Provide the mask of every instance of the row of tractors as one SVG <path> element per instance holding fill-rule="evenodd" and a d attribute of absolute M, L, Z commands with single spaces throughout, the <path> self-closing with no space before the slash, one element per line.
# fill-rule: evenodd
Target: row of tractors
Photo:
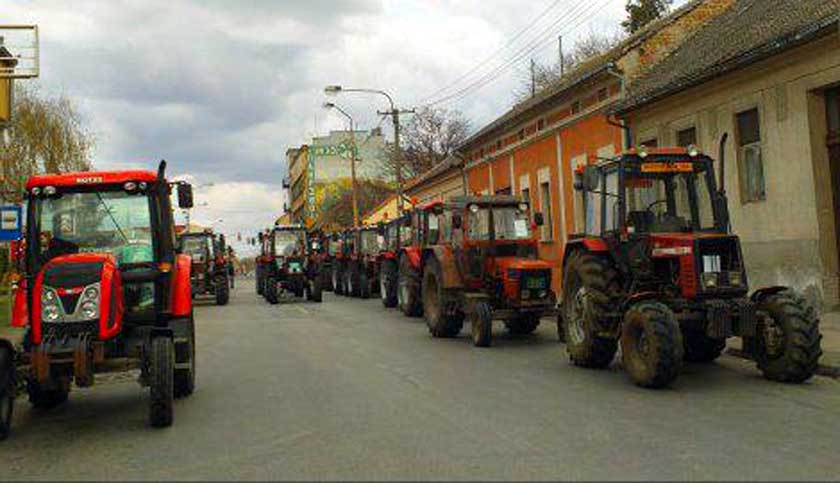
<path fill-rule="evenodd" d="M 193 206 L 192 186 L 185 182 L 169 182 L 165 176 L 166 162 L 161 162 L 158 171 L 89 172 L 34 176 L 25 184 L 26 214 L 24 237 L 11 245 L 11 262 L 18 276 L 12 282 L 12 325 L 23 330 L 20 340 L 0 340 L 0 441 L 9 435 L 15 399 L 24 394 L 34 408 L 47 409 L 66 402 L 72 386 L 91 387 L 102 373 L 136 371 L 141 385 L 149 388 L 149 423 L 157 428 L 173 424 L 174 399 L 190 396 L 195 388 L 195 322 L 193 314 L 193 294 L 214 291 L 220 302 L 226 302 L 227 292 L 219 289 L 226 263 L 207 245 L 203 260 L 188 248 L 193 236 L 176 238 L 171 197 L 177 191 L 178 207 L 188 209 Z M 203 285 L 196 282 L 204 264 L 213 275 Z"/>
<path fill-rule="evenodd" d="M 821 354 L 818 313 L 799 295 L 785 286 L 763 287 L 750 293 L 739 237 L 732 234 L 722 173 L 718 180 L 715 161 L 694 148 L 632 149 L 614 158 L 580 168 L 575 174 L 576 203 L 584 214 L 584 232 L 568 237 L 561 267 L 540 259 L 538 234 L 544 215 L 532 211 L 528 200 L 510 196 L 463 196 L 413 207 L 399 218 L 377 226 L 313 235 L 306 271 L 312 282 L 339 295 L 366 298 L 378 294 L 386 308 L 396 307 L 408 317 L 424 316 L 430 334 L 436 338 L 456 337 L 469 320 L 474 346 L 486 347 L 492 344 L 492 321 L 502 320 L 511 335 L 534 333 L 543 318 L 555 319 L 560 340 L 565 343 L 572 364 L 587 368 L 607 368 L 620 351 L 621 365 L 638 386 L 658 388 L 671 385 L 686 362 L 711 362 L 723 353 L 727 338 L 741 337 L 744 353 L 754 359 L 765 378 L 783 382 L 803 382 L 815 374 Z M 559 301 L 553 291 L 552 271 L 561 273 Z M 717 172 L 723 173 L 725 137 L 722 140 Z"/>

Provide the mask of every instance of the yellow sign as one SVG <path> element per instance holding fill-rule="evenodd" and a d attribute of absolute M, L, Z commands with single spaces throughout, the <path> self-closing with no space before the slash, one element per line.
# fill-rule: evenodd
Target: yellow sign
<path fill-rule="evenodd" d="M 0 122 L 9 122 L 11 119 L 11 99 L 12 79 L 4 79 L 0 78 Z"/>
<path fill-rule="evenodd" d="M 641 163 L 641 172 L 648 173 L 686 172 L 693 172 L 694 168 L 693 163 L 689 162 L 663 163 L 665 162 L 653 162 L 649 163 Z"/>

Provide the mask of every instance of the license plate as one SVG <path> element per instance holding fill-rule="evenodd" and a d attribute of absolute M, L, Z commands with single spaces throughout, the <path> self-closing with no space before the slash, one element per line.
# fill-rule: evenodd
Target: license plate
<path fill-rule="evenodd" d="M 545 278 L 530 278 L 526 280 L 526 288 L 531 289 L 541 289 L 545 288 Z"/>

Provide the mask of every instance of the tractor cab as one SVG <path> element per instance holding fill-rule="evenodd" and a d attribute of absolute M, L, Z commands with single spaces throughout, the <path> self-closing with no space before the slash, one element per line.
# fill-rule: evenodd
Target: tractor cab
<path fill-rule="evenodd" d="M 264 245 L 268 254 L 264 266 L 262 293 L 270 304 L 277 304 L 281 298 L 290 296 L 299 297 L 306 296 L 307 300 L 321 301 L 321 283 L 317 279 L 319 275 L 318 269 L 319 265 L 316 258 L 311 256 L 315 248 L 312 243 L 307 229 L 301 225 L 276 225 L 264 238 Z"/>

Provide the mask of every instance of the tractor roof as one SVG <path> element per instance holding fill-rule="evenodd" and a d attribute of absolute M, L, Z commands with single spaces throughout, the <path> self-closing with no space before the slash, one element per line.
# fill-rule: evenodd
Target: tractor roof
<path fill-rule="evenodd" d="M 275 225 L 273 229 L 276 231 L 306 231 L 305 227 L 301 225 Z"/>
<path fill-rule="evenodd" d="M 517 205 L 525 201 L 521 197 L 506 195 L 483 195 L 481 196 L 460 196 L 450 198 L 450 202 L 455 205 L 461 207 L 471 204 L 484 205 L 492 205 L 496 206 L 503 205 Z"/>
<path fill-rule="evenodd" d="M 115 184 L 120 184 L 128 182 L 143 182 L 152 183 L 157 180 L 157 175 L 154 171 L 136 170 L 131 171 L 95 172 L 78 172 L 61 174 L 39 175 L 29 178 L 26 187 L 27 190 L 37 187 L 55 186 L 64 187 Z"/>

